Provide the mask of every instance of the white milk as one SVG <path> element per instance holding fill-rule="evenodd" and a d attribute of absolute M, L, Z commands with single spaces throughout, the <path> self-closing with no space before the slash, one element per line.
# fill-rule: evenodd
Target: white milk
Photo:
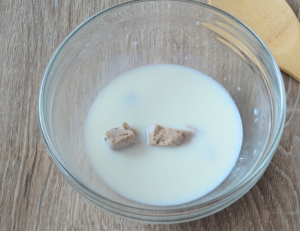
<path fill-rule="evenodd" d="M 229 174 L 235 165 L 241 148 L 242 140 L 242 123 L 237 107 L 227 91 L 218 83 L 204 74 L 193 69 L 177 65 L 161 64 L 163 65 L 151 65 L 131 70 L 117 78 L 106 86 L 95 100 L 90 110 L 86 121 L 85 132 L 85 141 L 87 154 L 94 169 L 106 184 L 122 196 L 141 203 L 164 206 L 185 203 L 196 199 L 208 193 L 217 187 Z M 189 143 L 176 147 L 160 147 L 147 145 L 147 127 L 157 123 L 164 127 L 190 130 L 188 125 L 198 129 L 194 138 Z M 102 140 L 106 132 L 111 128 L 121 126 L 124 121 L 138 131 L 138 143 L 117 151 L 110 150 Z"/>

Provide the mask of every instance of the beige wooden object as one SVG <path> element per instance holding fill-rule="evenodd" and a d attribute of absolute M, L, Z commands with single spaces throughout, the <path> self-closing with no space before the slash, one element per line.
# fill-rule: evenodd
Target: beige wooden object
<path fill-rule="evenodd" d="M 271 51 L 277 62 L 281 70 L 290 75 L 298 81 L 300 81 L 300 24 L 295 14 L 285 0 L 210 0 L 209 3 L 235 16 L 256 32 L 265 43 Z"/>

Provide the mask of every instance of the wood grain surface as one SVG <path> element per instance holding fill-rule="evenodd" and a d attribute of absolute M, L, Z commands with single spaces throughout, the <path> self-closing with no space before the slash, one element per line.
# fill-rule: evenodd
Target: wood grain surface
<path fill-rule="evenodd" d="M 64 180 L 55 166 L 43 142 L 38 123 L 37 105 L 39 88 L 43 73 L 50 58 L 56 48 L 68 34 L 82 22 L 97 12 L 110 6 L 124 1 L 121 0 L 0 0 L 0 180 L 0 230 L 132 230 L 166 230 L 170 231 L 189 230 L 300 230 L 300 213 L 299 209 L 300 179 L 300 84 L 284 73 L 283 76 L 287 94 L 287 116 L 284 134 L 274 157 L 269 167 L 257 184 L 244 196 L 232 205 L 218 213 L 203 219 L 191 222 L 173 225 L 149 225 L 126 220 L 103 211 L 86 200 L 81 196 Z M 287 0 L 297 16 L 300 15 L 300 0 Z"/>

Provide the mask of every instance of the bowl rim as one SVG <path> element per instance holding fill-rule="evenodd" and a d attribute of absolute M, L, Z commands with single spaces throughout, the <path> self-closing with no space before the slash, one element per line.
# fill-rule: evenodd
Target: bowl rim
<path fill-rule="evenodd" d="M 230 14 L 222 10 L 208 4 L 199 2 L 192 0 L 133 0 L 127 2 L 115 5 L 105 9 L 95 14 L 83 22 L 70 33 L 61 43 L 53 54 L 45 70 L 40 86 L 38 105 L 38 114 L 41 133 L 48 151 L 54 162 L 62 174 L 72 186 L 74 188 L 83 196 L 90 200 L 99 202 L 103 205 L 96 204 L 105 209 L 111 211 L 109 208 L 111 205 L 103 203 L 103 200 L 112 204 L 141 211 L 146 211 L 174 212 L 185 209 L 186 211 L 194 209 L 200 206 L 207 206 L 230 196 L 240 189 L 241 189 L 251 183 L 261 172 L 265 170 L 272 158 L 282 135 L 286 114 L 286 97 L 284 83 L 278 66 L 273 56 L 268 48 L 255 32 L 242 22 Z M 280 120 L 279 125 L 272 142 L 269 147 L 265 147 L 266 157 L 260 163 L 254 171 L 241 182 L 224 194 L 213 199 L 197 205 L 187 206 L 183 208 L 172 208 L 175 206 L 163 206 L 164 208 L 155 205 L 158 209 L 152 208 L 150 209 L 131 206 L 117 202 L 100 195 L 96 192 L 92 190 L 83 183 L 76 179 L 76 177 L 64 167 L 52 144 L 46 124 L 44 114 L 44 106 L 45 88 L 49 78 L 51 78 L 49 74 L 51 68 L 57 57 L 62 49 L 73 36 L 88 23 L 97 17 L 118 8 L 139 3 L 148 2 L 161 2 L 164 1 L 169 1 L 193 4 L 211 10 L 224 16 L 235 22 L 249 33 L 261 46 L 264 50 L 265 54 L 269 56 L 279 84 L 280 94 L 280 99 L 281 111 L 279 112 Z M 231 204 L 240 198 L 245 192 L 239 195 L 236 199 L 230 202 Z M 255 184 L 258 179 L 257 178 L 251 187 Z M 186 221 L 191 219 L 182 219 Z M 102 199 L 100 202 L 98 198 Z M 132 214 L 136 213 L 128 212 Z"/>

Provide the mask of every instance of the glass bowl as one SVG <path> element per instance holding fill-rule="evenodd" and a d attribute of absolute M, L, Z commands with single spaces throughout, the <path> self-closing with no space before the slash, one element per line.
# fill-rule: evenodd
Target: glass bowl
<path fill-rule="evenodd" d="M 95 15 L 76 28 L 60 45 L 49 62 L 41 84 L 39 99 L 39 121 L 44 140 L 52 158 L 62 174 L 77 191 L 93 203 L 108 211 L 127 218 L 149 223 L 176 223 L 194 220 L 215 213 L 236 201 L 256 183 L 267 167 L 279 142 L 284 125 L 286 109 L 285 92 L 281 74 L 275 61 L 269 50 L 254 32 L 234 17 L 212 6 L 192 1 L 132 1 L 109 8 Z M 243 145 L 237 162 L 231 173 L 221 185 L 208 194 L 194 201 L 176 206 L 152 206 L 138 203 L 127 199 L 114 192 L 98 177 L 91 165 L 85 151 L 84 140 L 84 127 L 88 111 L 97 95 L 110 81 L 131 69 L 154 63 L 177 64 L 193 68 L 206 74 L 218 82 L 230 93 L 238 108 L 242 119 L 243 129 Z"/>

